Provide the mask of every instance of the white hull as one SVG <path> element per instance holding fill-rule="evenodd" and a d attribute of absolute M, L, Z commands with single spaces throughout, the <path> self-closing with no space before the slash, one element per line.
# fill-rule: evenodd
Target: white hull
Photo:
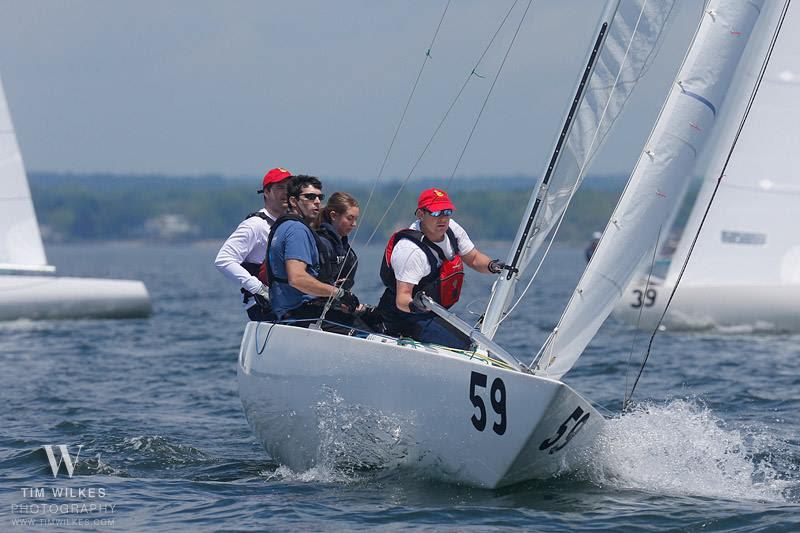
<path fill-rule="evenodd" d="M 146 317 L 152 310 L 148 293 L 143 283 L 138 281 L 106 279 L 41 276 L 0 275 L 0 320 L 31 319 L 121 318 Z"/>
<path fill-rule="evenodd" d="M 669 329 L 694 329 L 746 327 L 761 331 L 800 331 L 800 284 L 772 285 L 739 284 L 719 285 L 694 285 L 681 283 L 662 325 Z M 614 312 L 616 317 L 644 329 L 654 329 L 673 288 L 658 280 L 649 286 L 649 293 L 644 290 L 644 283 L 629 286 Z"/>
<path fill-rule="evenodd" d="M 546 478 L 566 470 L 582 457 L 605 419 L 583 398 L 562 382 L 504 369 L 454 352 L 420 345 L 400 346 L 393 340 L 377 337 L 364 339 L 288 326 L 251 322 L 246 327 L 239 356 L 238 377 L 240 394 L 247 420 L 271 457 L 295 470 L 339 463 L 371 468 L 404 467 L 418 470 L 431 477 L 490 489 L 534 478 Z M 476 404 L 484 404 L 484 417 Z"/>

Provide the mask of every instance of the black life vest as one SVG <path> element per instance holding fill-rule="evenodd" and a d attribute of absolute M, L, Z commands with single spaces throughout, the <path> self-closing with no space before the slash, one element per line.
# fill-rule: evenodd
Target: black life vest
<path fill-rule="evenodd" d="M 302 223 L 310 230 L 313 235 L 318 254 L 318 259 L 321 259 L 320 251 L 323 245 L 318 235 L 305 221 L 303 217 L 293 213 L 288 213 L 278 218 L 272 226 L 268 240 L 266 257 L 260 272 L 265 277 L 267 285 L 274 281 L 280 282 L 288 284 L 289 282 L 287 278 L 278 277 L 273 271 L 269 260 L 270 256 L 270 250 L 272 246 L 273 238 L 279 226 L 284 223 L 290 221 L 296 221 Z M 317 266 L 319 273 L 315 278 L 326 283 L 328 279 L 334 278 L 337 272 L 332 272 L 329 266 L 320 260 L 319 265 L 307 265 L 307 270 L 313 266 Z"/>
<path fill-rule="evenodd" d="M 329 279 L 318 278 L 324 283 L 333 284 L 340 278 L 346 279 L 340 286 L 348 290 L 353 287 L 358 260 L 356 255 L 347 242 L 347 237 L 339 236 L 329 222 L 323 222 L 316 231 L 319 240 L 318 249 L 320 256 L 320 263 L 328 265 L 323 269 L 331 274 L 333 278 Z"/>
<path fill-rule="evenodd" d="M 420 280 L 412 291 L 412 296 L 422 291 L 443 307 L 448 308 L 455 304 L 459 299 L 464 277 L 463 263 L 458 251 L 458 241 L 452 229 L 448 228 L 446 234 L 454 253 L 454 259 L 448 260 L 440 247 L 426 238 L 420 230 L 407 229 L 401 230 L 392 235 L 389 240 L 381 262 L 380 276 L 387 290 L 392 294 L 396 294 L 396 279 L 394 271 L 391 265 L 391 256 L 397 242 L 403 239 L 407 239 L 419 247 L 425 254 L 429 264 L 431 272 Z"/>
<path fill-rule="evenodd" d="M 262 273 L 262 263 L 257 263 L 245 261 L 240 264 L 249 274 L 258 278 L 263 283 L 265 283 L 265 279 Z M 267 222 L 270 227 L 274 226 L 275 220 L 262 211 L 257 211 L 247 215 L 244 220 L 247 220 L 254 217 L 258 217 Z M 243 303 L 247 304 L 253 296 L 253 294 L 241 287 L 240 291 L 243 295 Z"/>

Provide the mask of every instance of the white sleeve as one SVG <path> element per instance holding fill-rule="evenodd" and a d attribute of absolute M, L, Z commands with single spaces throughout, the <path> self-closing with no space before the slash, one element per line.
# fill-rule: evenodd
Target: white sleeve
<path fill-rule="evenodd" d="M 431 272 L 429 263 L 425 254 L 417 245 L 406 239 L 401 239 L 395 246 L 392 252 L 391 265 L 394 271 L 396 280 L 416 285 L 427 275 Z"/>
<path fill-rule="evenodd" d="M 457 239 L 459 248 L 458 255 L 465 255 L 475 249 L 475 245 L 466 232 L 460 225 L 453 220 L 451 220 L 449 225 Z"/>
<path fill-rule="evenodd" d="M 251 275 L 241 264 L 250 252 L 257 238 L 253 227 L 245 222 L 240 224 L 237 228 L 223 244 L 218 253 L 214 263 L 217 269 L 228 278 L 238 284 L 246 290 L 252 293 L 258 292 L 262 284 L 256 277 Z"/>

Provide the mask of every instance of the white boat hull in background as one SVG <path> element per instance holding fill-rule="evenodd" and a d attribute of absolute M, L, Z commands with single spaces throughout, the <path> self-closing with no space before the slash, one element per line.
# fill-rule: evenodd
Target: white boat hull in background
<path fill-rule="evenodd" d="M 298 472 L 314 467 L 411 468 L 427 477 L 492 489 L 530 479 L 551 477 L 581 462 L 605 419 L 583 398 L 562 382 L 496 367 L 469 356 L 416 343 L 400 346 L 395 340 L 376 336 L 364 339 L 284 325 L 249 322 L 244 333 L 238 364 L 239 390 L 247 420 L 272 458 Z"/>
<path fill-rule="evenodd" d="M 662 324 L 667 330 L 708 329 L 735 329 L 740 328 L 757 331 L 800 331 L 800 314 L 797 309 L 800 298 L 800 284 L 776 285 L 723 285 L 696 285 L 681 283 L 675 295 Z M 614 311 L 617 318 L 643 329 L 653 329 L 657 325 L 672 290 L 672 286 L 666 286 L 658 279 L 646 287 L 644 283 L 631 284 Z"/>
<path fill-rule="evenodd" d="M 0 275 L 0 320 L 31 319 L 123 318 L 145 317 L 151 314 L 152 308 L 147 290 L 142 282 L 127 280 L 44 276 Z"/>

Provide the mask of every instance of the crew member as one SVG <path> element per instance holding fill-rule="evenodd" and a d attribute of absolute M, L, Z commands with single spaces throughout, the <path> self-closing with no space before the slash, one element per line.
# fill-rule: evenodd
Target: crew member
<path fill-rule="evenodd" d="M 451 327 L 447 322 L 425 308 L 421 300 L 414 297 L 422 292 L 444 307 L 449 309 L 459 298 L 464 275 L 463 263 L 479 272 L 497 274 L 505 268 L 504 262 L 491 259 L 477 249 L 463 228 L 451 218 L 455 207 L 444 190 L 433 188 L 421 192 L 416 213 L 417 219 L 409 228 L 395 233 L 388 242 L 381 265 L 381 279 L 386 287 L 378 306 L 387 334 L 410 337 L 422 342 L 429 342 L 456 348 L 470 348 L 471 342 L 465 335 Z"/>
<path fill-rule="evenodd" d="M 335 275 L 333 279 L 323 281 L 335 284 L 348 290 L 353 288 L 358 259 L 348 240 L 349 234 L 355 229 L 360 213 L 359 203 L 353 196 L 344 192 L 335 192 L 331 196 L 326 205 L 320 212 L 316 233 L 320 237 L 321 249 L 320 247 L 321 261 L 329 263 L 328 269 Z"/>
<path fill-rule="evenodd" d="M 320 180 L 314 176 L 299 175 L 292 178 L 288 186 L 287 195 L 289 212 L 276 221 L 267 248 L 267 260 L 270 296 L 273 309 L 278 318 L 298 320 L 297 325 L 308 326 L 312 319 L 320 317 L 327 300 L 331 298 L 333 302 L 326 316 L 328 320 L 349 326 L 353 324 L 354 318 L 353 314 L 359 304 L 357 298 L 347 290 L 332 283 L 325 283 L 320 279 L 329 279 L 336 274 L 330 272 L 329 265 L 320 262 L 318 238 L 310 226 L 318 217 L 324 197 Z"/>
<path fill-rule="evenodd" d="M 251 321 L 268 321 L 276 319 L 269 304 L 268 289 L 259 277 L 259 269 L 266 256 L 266 249 L 271 227 L 278 218 L 287 212 L 287 186 L 292 175 L 287 169 L 275 168 L 266 173 L 262 182 L 262 189 L 257 192 L 263 195 L 264 208 L 249 214 L 224 243 L 220 249 L 215 260 L 215 265 L 220 272 L 239 285 L 243 298 L 243 304 Z"/>
<path fill-rule="evenodd" d="M 587 263 L 590 261 L 597 247 L 602 236 L 602 232 L 593 232 L 591 240 L 585 249 L 584 252 Z"/>

